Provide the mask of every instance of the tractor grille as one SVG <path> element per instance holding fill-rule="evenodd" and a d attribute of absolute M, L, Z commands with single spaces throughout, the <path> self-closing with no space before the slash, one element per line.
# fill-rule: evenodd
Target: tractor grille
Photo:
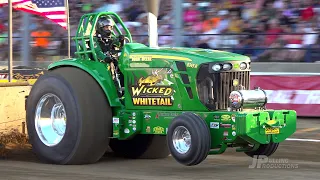
<path fill-rule="evenodd" d="M 231 92 L 235 90 L 246 89 L 250 89 L 250 71 L 225 72 L 213 74 L 208 72 L 208 65 L 203 65 L 199 70 L 197 77 L 197 88 L 199 97 L 201 102 L 205 105 L 211 110 L 226 110 L 229 106 L 229 96 Z M 239 86 L 233 86 L 233 82 L 237 78 Z"/>
<path fill-rule="evenodd" d="M 236 90 L 245 89 L 249 89 L 249 71 L 243 71 L 241 72 L 228 72 L 220 73 L 220 87 L 218 87 L 219 92 L 218 93 L 218 109 L 226 109 L 230 106 L 229 101 L 229 96 L 232 91 Z M 236 79 L 237 79 L 239 83 L 239 86 L 233 86 L 233 80 Z"/>

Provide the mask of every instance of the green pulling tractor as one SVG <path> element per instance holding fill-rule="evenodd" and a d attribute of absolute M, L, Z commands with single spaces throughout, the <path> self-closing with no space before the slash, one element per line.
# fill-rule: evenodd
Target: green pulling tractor
<path fill-rule="evenodd" d="M 112 12 L 85 14 L 80 21 L 75 40 L 77 47 L 76 57 L 55 62 L 48 67 L 48 72 L 38 78 L 26 100 L 27 126 L 30 142 L 37 157 L 44 163 L 63 164 L 84 164 L 95 163 L 104 155 L 109 146 L 116 155 L 127 158 L 146 158 L 150 159 L 165 158 L 171 154 L 176 161 L 187 166 L 197 165 L 206 159 L 207 155 L 222 154 L 229 147 L 237 147 L 236 151 L 244 153 L 251 157 L 258 155 L 271 156 L 277 149 L 279 144 L 295 132 L 297 116 L 294 110 L 272 110 L 266 109 L 267 99 L 265 92 L 260 88 L 250 89 L 250 59 L 246 56 L 220 51 L 196 48 L 166 47 L 157 47 L 156 32 L 151 29 L 154 28 L 156 16 L 149 12 L 149 28 L 150 46 L 132 42 L 131 34 L 118 15 Z M 116 55 L 117 63 L 107 63 L 97 60 L 95 34 L 98 19 L 104 16 L 112 17 L 116 24 L 113 36 L 123 35 L 125 40 L 124 46 Z"/>

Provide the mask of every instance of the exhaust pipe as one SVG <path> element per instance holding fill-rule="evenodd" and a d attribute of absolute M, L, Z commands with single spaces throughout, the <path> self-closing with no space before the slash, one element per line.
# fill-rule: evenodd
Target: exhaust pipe
<path fill-rule="evenodd" d="M 148 14 L 148 30 L 149 42 L 149 46 L 153 48 L 158 48 L 158 27 L 157 20 L 159 12 L 159 8 L 160 2 L 162 0 L 145 0 L 146 10 L 147 8 Z"/>

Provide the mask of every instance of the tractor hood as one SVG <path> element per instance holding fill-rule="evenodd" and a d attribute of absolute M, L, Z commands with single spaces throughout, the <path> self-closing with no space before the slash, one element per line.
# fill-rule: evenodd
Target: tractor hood
<path fill-rule="evenodd" d="M 229 52 L 216 50 L 196 48 L 190 48 L 174 47 L 172 48 L 168 47 L 150 48 L 146 46 L 143 45 L 139 47 L 132 47 L 132 46 L 128 48 L 131 57 L 132 56 L 148 56 L 148 55 L 153 58 L 155 57 L 163 59 L 174 60 L 182 60 L 191 61 L 198 64 L 206 62 L 229 61 L 250 61 L 249 57 L 242 55 Z"/>
<path fill-rule="evenodd" d="M 229 52 L 216 50 L 209 49 L 193 48 L 159 48 L 162 50 L 166 53 L 170 54 L 171 55 L 179 55 L 184 57 L 188 57 L 192 59 L 192 57 L 199 57 L 202 59 L 206 59 L 209 61 L 228 61 L 232 60 L 239 61 L 244 61 L 250 59 L 246 56 L 237 54 Z"/>

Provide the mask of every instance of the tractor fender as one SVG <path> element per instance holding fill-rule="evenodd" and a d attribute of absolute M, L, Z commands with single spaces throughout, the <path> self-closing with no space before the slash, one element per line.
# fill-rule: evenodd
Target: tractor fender
<path fill-rule="evenodd" d="M 48 71 L 49 71 L 62 67 L 73 67 L 81 69 L 86 72 L 93 77 L 100 86 L 104 92 L 108 100 L 111 107 L 117 107 L 122 106 L 121 102 L 120 102 L 118 97 L 116 88 L 112 79 L 111 73 L 109 69 L 109 65 L 94 61 L 81 60 L 77 59 L 69 59 L 65 60 L 54 62 L 48 66 Z"/>

